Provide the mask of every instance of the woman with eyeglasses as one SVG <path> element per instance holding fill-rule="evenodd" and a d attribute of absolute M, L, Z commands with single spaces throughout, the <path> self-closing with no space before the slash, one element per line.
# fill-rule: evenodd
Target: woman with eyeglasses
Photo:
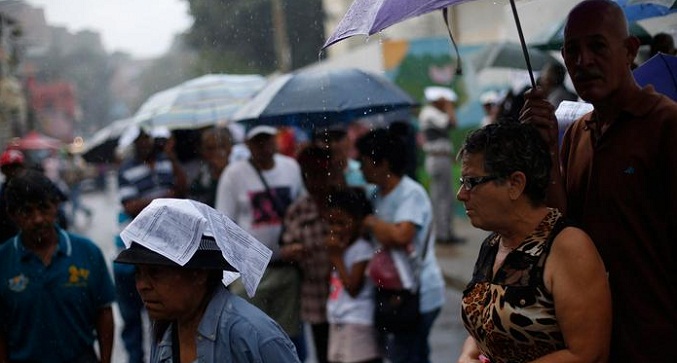
<path fill-rule="evenodd" d="M 482 243 L 472 278 L 462 296 L 462 318 L 469 335 L 457 362 L 605 362 L 608 355 L 611 324 L 611 299 L 604 265 L 592 241 L 584 231 L 569 224 L 560 211 L 546 206 L 546 190 L 550 182 L 551 160 L 549 150 L 533 126 L 511 121 L 486 126 L 469 134 L 459 154 L 462 164 L 460 185 L 457 196 L 473 226 L 492 232 Z"/>

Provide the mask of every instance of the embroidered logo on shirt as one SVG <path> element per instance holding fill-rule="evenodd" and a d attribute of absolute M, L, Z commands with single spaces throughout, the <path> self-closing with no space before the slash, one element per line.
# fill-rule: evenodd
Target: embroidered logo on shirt
<path fill-rule="evenodd" d="M 80 286 L 85 285 L 89 276 L 90 272 L 88 269 L 80 268 L 74 265 L 71 265 L 68 270 L 69 273 L 69 277 L 67 285 L 73 286 L 74 285 Z"/>
<path fill-rule="evenodd" d="M 27 286 L 29 281 L 28 277 L 22 274 L 20 274 L 8 280 L 8 286 L 10 290 L 16 292 L 20 292 L 26 289 Z"/>
<path fill-rule="evenodd" d="M 635 173 L 635 168 L 631 166 L 627 167 L 623 172 L 626 174 L 627 174 L 631 175 Z"/>

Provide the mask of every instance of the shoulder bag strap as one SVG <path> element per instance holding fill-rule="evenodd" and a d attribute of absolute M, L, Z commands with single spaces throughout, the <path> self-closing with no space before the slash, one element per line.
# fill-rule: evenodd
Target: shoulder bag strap
<path fill-rule="evenodd" d="M 424 240 L 422 253 L 419 255 L 417 252 L 413 259 L 411 259 L 413 266 L 413 270 L 414 278 L 416 281 L 416 288 L 417 292 L 420 291 L 420 284 L 421 286 L 420 277 L 422 268 L 426 257 L 429 244 L 429 241 L 431 237 L 431 232 L 433 227 L 431 222 L 429 226 Z"/>
<path fill-rule="evenodd" d="M 421 255 L 421 260 L 423 261 L 425 258 L 427 254 L 427 250 L 429 245 L 429 241 L 431 237 L 431 232 L 433 228 L 432 222 L 432 218 L 428 229 L 425 237 L 423 249 L 423 253 Z"/>
<path fill-rule="evenodd" d="M 268 184 L 262 174 L 259 168 L 255 165 L 251 159 L 249 159 L 249 162 L 256 172 L 265 188 L 267 194 L 271 200 L 276 213 L 281 220 L 283 219 L 285 214 L 284 209 L 280 203 L 278 199 L 272 192 Z"/>

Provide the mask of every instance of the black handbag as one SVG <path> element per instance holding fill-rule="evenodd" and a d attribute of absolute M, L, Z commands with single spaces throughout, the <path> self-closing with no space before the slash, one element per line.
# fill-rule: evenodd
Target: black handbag
<path fill-rule="evenodd" d="M 389 289 L 377 285 L 375 289 L 375 299 L 374 322 L 376 329 L 381 332 L 394 333 L 409 332 L 416 329 L 420 318 L 420 281 L 419 270 L 418 266 L 414 269 L 417 282 L 415 290 L 403 289 Z M 432 226 L 429 226 L 425 239 L 423 252 L 420 261 L 421 266 L 426 257 Z"/>

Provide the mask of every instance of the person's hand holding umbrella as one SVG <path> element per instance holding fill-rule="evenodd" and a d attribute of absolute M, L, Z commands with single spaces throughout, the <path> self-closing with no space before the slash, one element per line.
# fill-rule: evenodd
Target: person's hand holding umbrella
<path fill-rule="evenodd" d="M 520 114 L 520 121 L 532 124 L 537 127 L 543 138 L 554 149 L 550 152 L 557 152 L 556 148 L 558 138 L 558 124 L 555 115 L 555 107 L 547 100 L 545 91 L 540 86 L 527 91 L 524 95 L 525 99 L 525 103 Z"/>

